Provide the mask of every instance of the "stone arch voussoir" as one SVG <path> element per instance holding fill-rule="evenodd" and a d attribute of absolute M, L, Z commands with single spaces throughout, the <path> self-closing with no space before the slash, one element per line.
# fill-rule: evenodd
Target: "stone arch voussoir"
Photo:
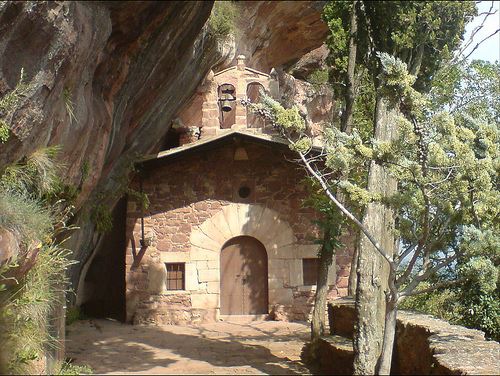
<path fill-rule="evenodd" d="M 234 203 L 226 206 L 199 226 L 192 230 L 190 239 L 192 248 L 203 249 L 207 251 L 220 252 L 223 246 L 228 240 L 237 236 L 245 235 L 254 237 L 264 245 L 270 258 L 289 258 L 290 255 L 281 255 L 280 253 L 289 253 L 293 249 L 292 245 L 297 241 L 290 226 L 285 220 L 281 218 L 278 212 L 274 210 L 260 205 L 240 203 Z"/>

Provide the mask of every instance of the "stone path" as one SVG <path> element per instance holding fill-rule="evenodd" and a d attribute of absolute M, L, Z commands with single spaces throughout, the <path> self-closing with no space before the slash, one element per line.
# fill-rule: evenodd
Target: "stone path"
<path fill-rule="evenodd" d="M 235 322 L 220 322 L 195 326 L 170 326 L 156 327 L 128 325 L 109 320 L 87 320 L 74 323 L 68 327 L 66 342 L 67 357 L 73 358 L 75 364 L 85 364 L 91 367 L 95 374 L 264 374 L 280 375 L 311 374 L 300 361 L 300 352 L 309 335 L 309 326 L 305 324 L 271 321 Z"/>

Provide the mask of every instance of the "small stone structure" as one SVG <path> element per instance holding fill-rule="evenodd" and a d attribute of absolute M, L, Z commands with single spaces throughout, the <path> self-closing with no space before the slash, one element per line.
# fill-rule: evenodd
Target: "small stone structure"
<path fill-rule="evenodd" d="M 304 171 L 292 161 L 295 157 L 286 144 L 263 121 L 247 111 L 239 100 L 246 96 L 257 102 L 261 89 L 275 96 L 279 86 L 271 76 L 244 66 L 244 56 L 239 56 L 237 65 L 213 75 L 199 99 L 192 103 L 197 108 L 177 121 L 177 129 L 184 132 L 180 146 L 146 158 L 139 165 L 141 176 L 133 182 L 133 188 L 149 195 L 150 207 L 143 211 L 137 199 L 129 197 L 127 214 L 126 299 L 127 321 L 137 323 L 167 324 L 204 322 L 224 318 L 224 314 L 264 314 L 280 320 L 307 320 L 310 314 L 315 290 L 314 284 L 305 280 L 304 269 L 308 274 L 317 256 L 318 246 L 313 241 L 320 236 L 318 228 L 310 221 L 318 218 L 318 214 L 302 205 L 307 195 Z M 329 276 L 330 298 L 346 295 L 352 247 L 348 246 L 337 254 L 337 265 Z M 257 250 L 264 249 L 262 259 L 249 261 Z M 257 287 L 253 274 L 265 275 Z M 239 251 L 243 261 L 239 265 L 234 259 Z M 223 282 L 231 279 L 235 281 L 225 288 Z M 346 235 L 345 243 L 350 244 L 351 238 Z M 231 307 L 241 301 L 242 307 Z"/>
<path fill-rule="evenodd" d="M 241 55 L 237 59 L 237 64 L 233 66 L 216 73 L 210 72 L 198 89 L 194 97 L 174 121 L 172 126 L 174 130 L 181 134 L 180 141 L 181 145 L 192 142 L 204 137 L 222 134 L 229 129 L 238 130 L 244 130 L 250 128 L 257 129 L 265 133 L 272 133 L 272 130 L 265 126 L 262 120 L 250 113 L 241 103 L 242 98 L 248 98 L 253 102 L 258 102 L 261 90 L 276 98 L 279 91 L 279 85 L 276 74 L 270 75 L 245 66 L 245 56 Z"/>
<path fill-rule="evenodd" d="M 396 374 L 413 375 L 417 374 L 424 375 L 428 374 L 435 375 L 500 375 L 500 343 L 493 341 L 486 341 L 483 332 L 458 326 L 425 314 L 419 314 L 407 311 L 398 311 L 396 336 L 391 373 Z M 354 301 L 350 298 L 342 298 L 328 304 L 331 335 L 322 337 L 316 354 L 321 371 L 327 374 L 338 375 L 347 375 L 352 374 L 352 366 L 354 357 L 352 343 L 355 318 Z"/>

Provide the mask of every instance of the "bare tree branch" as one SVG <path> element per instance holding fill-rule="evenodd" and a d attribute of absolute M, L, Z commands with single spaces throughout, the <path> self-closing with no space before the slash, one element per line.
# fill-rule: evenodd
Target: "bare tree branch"
<path fill-rule="evenodd" d="M 460 280 L 446 281 L 441 282 L 434 285 L 428 288 L 423 289 L 410 292 L 407 293 L 403 292 L 399 295 L 398 303 L 402 301 L 404 298 L 421 294 L 432 292 L 439 289 L 452 286 L 462 282 L 461 278 Z"/>

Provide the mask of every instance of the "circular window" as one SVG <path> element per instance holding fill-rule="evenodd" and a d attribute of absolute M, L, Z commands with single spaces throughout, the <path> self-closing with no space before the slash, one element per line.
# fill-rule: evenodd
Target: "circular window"
<path fill-rule="evenodd" d="M 242 198 L 246 198 L 250 196 L 251 190 L 248 186 L 243 186 L 239 188 L 238 193 L 239 197 Z"/>

